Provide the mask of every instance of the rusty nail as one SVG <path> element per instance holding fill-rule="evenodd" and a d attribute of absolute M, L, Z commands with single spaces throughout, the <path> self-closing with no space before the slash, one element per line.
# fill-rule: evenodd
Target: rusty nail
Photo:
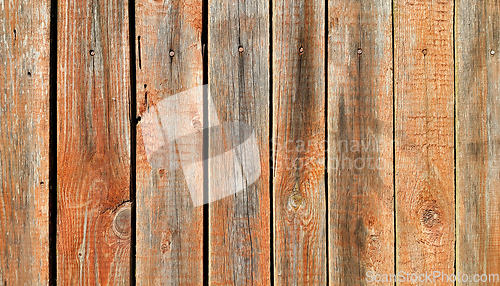
<path fill-rule="evenodd" d="M 174 57 L 175 54 L 173 50 L 170 50 L 169 55 L 170 57 Z"/>
<path fill-rule="evenodd" d="M 364 52 L 362 50 L 360 47 L 357 51 L 357 54 L 360 55 Z"/>
<path fill-rule="evenodd" d="M 424 56 L 427 54 L 427 49 L 423 49 L 422 52 Z"/>
<path fill-rule="evenodd" d="M 90 50 L 90 52 L 89 52 L 91 56 L 94 56 L 95 54 L 94 50 Z"/>
<path fill-rule="evenodd" d="M 245 49 L 241 46 L 239 46 L 238 50 L 241 54 L 244 50 Z"/>

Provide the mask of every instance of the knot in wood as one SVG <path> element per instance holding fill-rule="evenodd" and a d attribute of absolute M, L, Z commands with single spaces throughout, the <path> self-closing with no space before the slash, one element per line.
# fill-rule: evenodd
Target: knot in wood
<path fill-rule="evenodd" d="M 303 198 L 300 193 L 294 193 L 290 196 L 289 200 L 292 207 L 296 210 L 301 206 L 303 199 Z"/>
<path fill-rule="evenodd" d="M 422 215 L 421 221 L 423 225 L 429 228 L 431 228 L 440 223 L 441 219 L 438 211 L 434 208 L 428 208 L 423 210 Z"/>
<path fill-rule="evenodd" d="M 197 116 L 195 116 L 192 120 L 191 122 L 193 127 L 198 130 L 202 129 L 203 127 L 203 125 L 199 117 Z"/>
<path fill-rule="evenodd" d="M 112 223 L 112 229 L 115 235 L 120 238 L 123 239 L 129 239 L 131 235 L 131 205 L 128 203 L 122 206 L 117 210 Z"/>
<path fill-rule="evenodd" d="M 162 243 L 160 247 L 162 253 L 164 253 L 168 251 L 170 251 L 170 247 L 171 243 L 170 241 L 165 241 L 167 242 Z"/>

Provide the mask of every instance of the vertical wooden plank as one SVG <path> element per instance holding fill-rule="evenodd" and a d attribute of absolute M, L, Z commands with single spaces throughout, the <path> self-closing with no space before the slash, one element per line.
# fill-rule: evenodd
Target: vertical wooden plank
<path fill-rule="evenodd" d="M 500 55 L 500 7 L 498 1 L 482 1 L 456 0 L 456 50 L 457 126 L 457 240 L 457 272 L 467 274 L 489 274 L 500 274 L 500 219 L 498 215 L 500 211 L 500 177 L 500 144 L 500 103 L 498 97 L 500 90 L 500 64 L 498 56 Z M 472 283 L 458 283 L 462 285 L 477 285 Z M 499 282 L 498 278 L 488 282 Z"/>
<path fill-rule="evenodd" d="M 0 285 L 48 285 L 49 275 L 49 235 L 48 231 L 49 209 L 49 55 L 50 2 L 45 0 L 40 1 L 8 1 L 0 3 L 0 37 L 2 41 L 0 47 L 0 258 Z"/>
<path fill-rule="evenodd" d="M 325 284 L 327 279 L 326 259 L 326 209 L 324 176 L 325 170 L 325 40 L 325 2 L 321 0 L 305 1 L 275 0 L 273 4 L 273 151 L 273 173 L 274 217 L 275 281 L 277 285 L 298 285 Z"/>
<path fill-rule="evenodd" d="M 210 210 L 209 215 L 210 237 L 209 242 L 210 250 L 209 279 L 210 285 L 270 285 L 270 205 L 269 182 L 270 177 L 269 152 L 270 81 L 269 42 L 269 2 L 263 0 L 249 1 L 220 0 L 222 1 L 209 1 L 209 84 L 210 92 L 209 107 L 212 102 L 214 107 L 207 109 L 210 115 L 209 150 L 209 186 Z M 244 172 L 259 169 L 260 175 L 254 182 L 248 174 L 234 175 L 233 161 L 216 161 L 225 156 L 235 155 Z M 243 125 L 248 125 L 253 135 L 247 134 L 242 130 L 228 130 L 236 121 L 243 130 Z M 235 186 L 240 179 L 245 180 L 241 191 L 231 195 Z M 219 135 L 222 134 L 234 135 L 233 139 Z M 247 148 L 243 150 L 238 154 L 237 148 Z M 244 145 L 251 142 L 254 146 Z"/>
<path fill-rule="evenodd" d="M 59 1 L 58 22 L 58 94 L 57 102 L 58 118 L 58 191 L 57 277 L 59 285 L 81 285 L 86 284 L 125 285 L 129 283 L 130 273 L 130 258 L 131 212 L 129 203 L 130 167 L 130 97 L 128 7 L 127 1 Z"/>
<path fill-rule="evenodd" d="M 136 273 L 138 285 L 201 285 L 203 276 L 203 207 L 194 205 L 187 184 L 188 180 L 197 180 L 201 182 L 202 178 L 193 178 L 184 173 L 179 164 L 179 157 L 182 153 L 180 142 L 174 143 L 174 139 L 179 139 L 176 133 L 183 133 L 185 115 L 189 118 L 188 126 L 197 121 L 200 127 L 203 116 L 202 93 L 189 91 L 201 86 L 203 78 L 203 64 L 201 38 L 202 26 L 202 0 L 164 1 L 137 0 L 136 5 L 137 63 L 137 96 L 138 116 L 143 116 L 137 127 L 137 267 Z M 152 131 L 149 116 L 158 110 L 160 117 L 170 116 L 157 107 L 174 98 L 179 93 L 183 95 L 172 107 L 176 117 L 158 134 Z M 157 143 L 156 136 L 162 137 L 166 129 L 174 132 L 165 135 L 170 137 L 172 142 L 163 142 L 162 153 L 150 154 L 149 161 L 147 150 Z M 200 156 L 202 155 L 202 139 L 186 137 L 185 144 Z"/>
<path fill-rule="evenodd" d="M 394 4 L 395 70 L 395 133 L 396 211 L 397 271 L 419 274 L 436 271 L 449 275 L 454 273 L 455 210 L 454 193 L 454 121 L 453 8 L 454 4 L 452 0 L 440 1 L 431 0 L 419 1 L 396 0 Z"/>
<path fill-rule="evenodd" d="M 330 0 L 328 7 L 329 24 L 328 53 L 328 151 L 329 248 L 330 282 L 334 285 L 366 285 L 375 274 L 389 274 L 394 272 L 394 209 L 393 168 L 393 121 L 392 2 L 386 0 L 370 1 L 360 0 L 354 1 Z"/>

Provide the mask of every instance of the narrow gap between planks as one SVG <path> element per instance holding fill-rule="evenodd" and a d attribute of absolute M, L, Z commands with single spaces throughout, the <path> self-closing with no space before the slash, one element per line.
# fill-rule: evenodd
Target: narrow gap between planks
<path fill-rule="evenodd" d="M 136 54 L 135 9 L 135 0 L 129 0 L 128 5 L 129 3 L 129 42 L 130 62 L 129 60 L 130 68 L 130 122 L 130 153 L 130 190 L 131 212 L 131 225 L 130 258 L 130 285 L 136 285 L 136 235 L 137 227 L 136 223 L 137 219 L 136 202 L 136 161 L 137 129 L 138 118 L 136 118 L 137 114 L 137 94 L 136 59 Z"/>
<path fill-rule="evenodd" d="M 271 286 L 275 286 L 274 275 L 274 268 L 275 264 L 274 251 L 274 191 L 273 187 L 274 183 L 274 171 L 273 152 L 274 154 L 273 145 L 273 109 L 274 111 L 273 102 L 273 5 L 274 1 L 270 1 L 269 6 L 269 151 L 269 166 L 269 178 L 270 214 L 270 233 L 269 231 L 270 239 L 270 278 L 269 276 Z"/>
<path fill-rule="evenodd" d="M 209 263 L 210 259 L 209 246 L 209 187 L 209 168 L 208 164 L 209 150 L 209 132 L 208 127 L 209 127 L 208 100 L 208 88 L 203 88 L 203 157 L 203 200 L 208 203 L 203 204 L 203 277 L 202 275 L 203 285 L 209 286 Z M 201 42 L 203 62 L 203 85 L 208 85 L 209 81 L 208 66 L 209 62 L 208 43 L 208 18 L 209 0 L 203 0 L 202 7 L 202 27 Z"/>
<path fill-rule="evenodd" d="M 49 77 L 49 152 L 49 285 L 57 285 L 57 258 L 56 254 L 57 244 L 57 157 L 57 30 L 58 16 L 57 14 L 58 0 L 50 0 L 50 42 Z"/>

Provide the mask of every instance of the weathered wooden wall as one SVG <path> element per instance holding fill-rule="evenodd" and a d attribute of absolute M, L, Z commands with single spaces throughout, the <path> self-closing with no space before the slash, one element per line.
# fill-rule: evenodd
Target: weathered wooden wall
<path fill-rule="evenodd" d="M 500 3 L 496 0 L 309 0 L 189 0 L 25 1 L 0 1 L 0 285 L 388 285 L 392 282 L 368 283 L 366 273 L 390 274 L 402 271 L 407 274 L 439 271 L 445 274 L 500 274 L 500 112 Z M 220 198 L 220 186 L 237 186 L 234 170 L 214 159 L 223 154 L 249 155 L 232 151 L 250 134 L 230 134 L 224 122 L 237 122 L 250 126 L 257 152 L 256 161 L 260 175 L 256 181 L 244 177 L 242 191 Z M 478 283 L 458 281 L 457 285 L 474 285 Z M 248 158 L 239 159 L 242 170 Z"/>

